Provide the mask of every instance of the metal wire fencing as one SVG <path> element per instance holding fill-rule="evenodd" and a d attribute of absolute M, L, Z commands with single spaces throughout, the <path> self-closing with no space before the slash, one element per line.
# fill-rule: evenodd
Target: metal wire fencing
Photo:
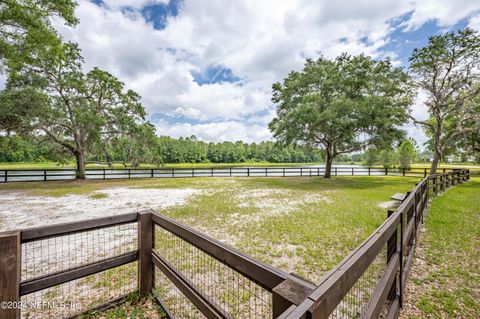
<path fill-rule="evenodd" d="M 220 312 L 224 315 L 233 318 L 272 318 L 272 294 L 267 290 L 232 268 L 206 253 L 180 237 L 156 225 L 155 230 L 154 249 L 173 270 L 184 279 L 186 283 L 201 295 Z M 193 303 L 188 301 L 185 297 L 161 271 L 158 267 L 155 273 L 155 289 L 170 312 L 177 318 L 203 318 Z"/>
<path fill-rule="evenodd" d="M 361 277 L 356 282 L 329 317 L 330 318 L 360 318 L 368 308 L 370 300 L 371 300 L 376 288 L 377 284 L 384 274 L 387 268 L 387 247 L 384 247 Z"/>
<path fill-rule="evenodd" d="M 101 226 L 101 219 L 100 226 L 94 222 L 90 221 L 64 225 L 64 227 L 53 226 L 29 230 L 22 233 L 21 256 L 21 283 L 20 287 L 21 301 L 21 318 L 69 318 L 121 298 L 137 290 L 137 225 L 136 221 L 125 223 Z"/>

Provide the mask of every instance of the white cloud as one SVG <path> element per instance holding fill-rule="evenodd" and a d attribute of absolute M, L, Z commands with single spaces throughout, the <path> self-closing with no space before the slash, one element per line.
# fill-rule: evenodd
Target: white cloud
<path fill-rule="evenodd" d="M 233 121 L 220 122 L 201 124 L 193 124 L 187 123 L 175 124 L 171 124 L 161 121 L 156 126 L 158 135 L 165 135 L 173 137 L 185 137 L 193 135 L 204 141 L 211 141 L 215 142 L 230 141 L 234 142 L 241 140 L 249 143 L 272 139 L 271 133 L 265 125 L 250 125 L 239 122 Z"/>
<path fill-rule="evenodd" d="M 77 15 L 81 22 L 75 29 L 57 25 L 64 38 L 80 43 L 88 68 L 98 66 L 113 73 L 141 95 L 148 113 L 165 113 L 171 116 L 182 116 L 210 124 L 177 124 L 169 127 L 163 122 L 158 124 L 159 131 L 178 136 L 199 135 L 206 139 L 262 139 L 271 137 L 266 125 L 273 115 L 273 106 L 270 101 L 272 83 L 281 80 L 291 69 L 300 69 L 306 57 L 317 57 L 320 53 L 332 58 L 345 51 L 354 54 L 363 52 L 375 57 L 396 56 L 394 52 L 384 52 L 381 47 L 389 41 L 393 28 L 390 21 L 411 12 L 411 17 L 402 27 L 415 30 L 428 20 L 436 20 L 440 26 L 450 26 L 480 9 L 480 2 L 465 0 L 452 1 L 444 0 L 401 1 L 385 0 L 346 2 L 295 0 L 278 1 L 270 0 L 261 1 L 183 0 L 177 17 L 168 17 L 164 30 L 155 30 L 151 23 L 147 23 L 138 10 L 146 5 L 168 0 L 104 0 L 104 5 L 98 6 L 86 0 L 80 0 Z M 193 72 L 202 73 L 210 66 L 220 66 L 231 69 L 233 74 L 241 79 L 240 83 L 225 82 L 200 85 L 194 81 Z M 478 17 L 470 19 L 470 24 L 479 25 Z M 126 13 L 119 10 L 125 6 L 133 7 Z M 423 112 L 417 105 L 413 112 Z"/>
<path fill-rule="evenodd" d="M 472 17 L 469 21 L 469 22 L 468 26 L 473 29 L 479 31 L 480 31 L 480 14 L 477 15 Z"/>
<path fill-rule="evenodd" d="M 480 10 L 480 1 L 464 0 L 457 0 L 453 1 L 449 0 L 420 0 L 413 3 L 415 3 L 413 12 L 411 17 L 406 24 L 408 30 L 413 30 L 422 26 L 425 22 L 435 20 L 440 27 L 448 27 L 452 26 L 461 20 L 468 17 L 476 11 Z"/>

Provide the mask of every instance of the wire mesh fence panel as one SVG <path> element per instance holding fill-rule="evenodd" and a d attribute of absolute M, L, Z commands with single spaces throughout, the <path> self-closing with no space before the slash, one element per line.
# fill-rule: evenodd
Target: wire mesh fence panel
<path fill-rule="evenodd" d="M 233 318 L 272 318 L 272 300 L 271 293 L 228 266 L 200 250 L 186 241 L 157 225 L 155 225 L 155 251 L 163 258 L 202 295 L 219 309 Z M 168 308 L 176 309 L 174 294 L 166 290 L 164 302 Z M 197 318 L 188 316 L 184 318 Z M 178 315 L 173 312 L 174 317 Z"/>
<path fill-rule="evenodd" d="M 121 225 L 86 231 L 55 237 L 38 240 L 22 244 L 22 258 L 21 277 L 23 281 L 79 267 L 88 264 L 137 250 L 137 223 L 130 223 Z"/>
<path fill-rule="evenodd" d="M 372 297 L 375 291 L 376 286 L 386 271 L 387 267 L 387 246 L 385 246 L 375 258 L 374 260 L 342 300 L 330 316 L 330 318 L 360 318 L 367 308 Z"/>
<path fill-rule="evenodd" d="M 155 268 L 155 273 L 154 292 L 167 307 L 169 312 L 176 318 L 207 319 L 184 294 L 164 275 L 160 269 Z"/>
<path fill-rule="evenodd" d="M 46 276 L 53 275 L 105 260 L 137 250 L 137 222 L 112 226 L 30 241 L 22 244 L 21 275 L 22 282 L 27 283 Z M 22 318 L 67 318 L 94 308 L 129 293 L 134 292 L 137 288 L 137 261 L 114 268 L 31 293 L 22 296 Z"/>
<path fill-rule="evenodd" d="M 137 290 L 137 261 L 131 263 L 62 284 L 26 295 L 21 297 L 22 305 L 21 318 L 30 319 L 57 318 L 68 318 L 83 313 L 128 294 L 133 293 Z"/>

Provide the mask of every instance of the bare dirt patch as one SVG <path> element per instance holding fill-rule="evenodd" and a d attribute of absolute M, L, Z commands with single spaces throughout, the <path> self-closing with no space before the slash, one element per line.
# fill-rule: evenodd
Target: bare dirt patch
<path fill-rule="evenodd" d="M 69 195 L 60 197 L 40 196 L 32 196 L 25 192 L 0 191 L 0 231 L 39 226 L 88 219 L 134 212 L 145 209 L 151 209 L 158 210 L 177 205 L 185 204 L 190 197 L 202 193 L 197 189 L 190 188 L 178 189 L 145 189 L 121 187 L 105 189 L 96 191 L 88 195 Z"/>
<path fill-rule="evenodd" d="M 269 216 L 277 216 L 295 211 L 302 205 L 313 203 L 324 203 L 329 204 L 333 202 L 328 196 L 316 193 L 298 193 L 293 191 L 278 189 L 255 189 L 251 190 L 246 190 L 237 195 L 236 198 L 239 203 L 239 207 L 250 207 L 255 208 L 260 211 L 260 214 L 253 216 L 249 216 L 249 221 L 258 222 L 262 217 Z M 241 222 L 233 220 L 232 223 Z"/>
<path fill-rule="evenodd" d="M 387 201 L 379 203 L 378 206 L 379 207 L 383 209 L 394 209 L 398 208 L 398 207 L 400 203 L 401 202 L 393 200 L 391 201 Z"/>

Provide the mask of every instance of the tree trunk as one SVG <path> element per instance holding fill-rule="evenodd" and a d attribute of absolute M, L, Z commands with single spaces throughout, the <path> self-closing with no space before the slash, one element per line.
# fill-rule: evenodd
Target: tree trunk
<path fill-rule="evenodd" d="M 434 154 L 434 158 L 433 158 L 430 170 L 430 175 L 432 175 L 436 173 L 439 163 L 441 159 L 441 153 L 437 151 L 435 151 Z"/>
<path fill-rule="evenodd" d="M 443 126 L 441 122 L 438 122 L 437 127 L 434 138 L 434 156 L 430 170 L 430 175 L 432 175 L 436 173 L 438 166 L 438 165 L 441 160 L 442 155 L 441 140 L 441 135 Z"/>
<path fill-rule="evenodd" d="M 78 151 L 75 153 L 76 161 L 76 165 L 77 163 L 76 170 L 76 179 L 80 179 L 84 180 L 86 178 L 85 169 L 85 158 L 84 154 L 80 151 Z"/>
<path fill-rule="evenodd" d="M 333 157 L 329 152 L 326 152 L 326 161 L 325 172 L 323 177 L 326 178 L 331 178 L 331 171 L 332 167 Z"/>

